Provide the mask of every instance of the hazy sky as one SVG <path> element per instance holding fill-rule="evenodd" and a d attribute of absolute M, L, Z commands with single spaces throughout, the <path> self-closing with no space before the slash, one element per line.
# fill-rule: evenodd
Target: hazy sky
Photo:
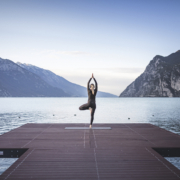
<path fill-rule="evenodd" d="M 157 54 L 166 56 L 180 49 L 180 0 L 40 0 L 0 0 L 0 57 L 9 59 L 15 62 L 29 63 L 52 71 L 75 83 L 86 86 L 87 81 L 93 72 L 99 84 L 99 90 L 109 92 L 118 95 L 138 76 L 142 73 L 151 59 Z"/>

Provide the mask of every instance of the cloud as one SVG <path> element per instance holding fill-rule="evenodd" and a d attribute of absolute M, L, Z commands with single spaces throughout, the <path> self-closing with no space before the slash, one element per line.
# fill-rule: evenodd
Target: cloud
<path fill-rule="evenodd" d="M 42 50 L 44 51 L 34 52 L 31 54 L 36 55 L 44 55 L 50 57 L 57 57 L 59 55 L 64 55 L 75 56 L 86 55 L 90 55 L 90 53 L 82 51 L 67 51 L 53 50 Z"/>
<path fill-rule="evenodd" d="M 74 55 L 76 56 L 79 55 L 89 55 L 89 53 L 81 51 L 60 51 L 57 53 L 62 54 L 75 56 Z"/>
<path fill-rule="evenodd" d="M 143 70 L 144 72 L 144 68 L 107 68 L 103 69 L 105 70 L 118 73 L 121 74 L 122 73 L 131 74 L 142 73 Z"/>
<path fill-rule="evenodd" d="M 137 77 L 142 73 L 143 73 L 144 69 L 145 68 L 74 68 L 68 69 L 70 68 L 62 70 L 60 71 L 62 72 L 67 73 L 68 76 L 74 76 L 74 73 L 77 76 L 81 77 L 82 75 L 85 76 L 91 75 L 91 73 L 93 73 L 97 76 L 100 77 L 106 77 L 106 79 L 113 79 L 111 78 L 118 79 L 124 79 L 122 78 L 129 79 L 133 79 Z M 55 71 L 58 72 L 58 71 L 59 70 Z"/>
<path fill-rule="evenodd" d="M 144 71 L 144 68 L 69 68 L 65 69 L 53 69 L 52 71 L 70 81 L 74 83 L 76 83 L 80 85 L 85 86 L 91 75 L 91 73 L 94 73 L 94 75 L 98 81 L 99 85 L 99 89 L 100 91 L 109 92 L 118 95 Z"/>

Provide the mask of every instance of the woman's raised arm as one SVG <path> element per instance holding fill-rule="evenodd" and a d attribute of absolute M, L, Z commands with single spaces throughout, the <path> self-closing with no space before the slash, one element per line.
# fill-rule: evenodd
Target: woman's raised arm
<path fill-rule="evenodd" d="M 98 92 L 98 84 L 95 78 L 93 78 L 95 82 L 95 87 L 97 88 L 95 88 Z"/>
<path fill-rule="evenodd" d="M 87 84 L 87 90 L 90 90 L 89 85 L 90 82 L 92 78 L 90 78 Z"/>

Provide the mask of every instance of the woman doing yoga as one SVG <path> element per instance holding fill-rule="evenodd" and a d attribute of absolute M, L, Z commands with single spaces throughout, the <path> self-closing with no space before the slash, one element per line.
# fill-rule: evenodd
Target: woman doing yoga
<path fill-rule="evenodd" d="M 89 109 L 91 113 L 90 127 L 89 125 L 90 129 L 92 126 L 93 121 L 94 117 L 95 110 L 96 108 L 96 104 L 95 99 L 98 89 L 98 85 L 96 80 L 93 75 L 92 73 L 92 77 L 89 80 L 87 84 L 88 98 L 88 103 L 84 104 L 78 108 L 80 109 L 78 110 L 87 110 Z M 89 89 L 89 84 L 92 78 L 94 79 L 95 83 L 95 87 L 94 89 L 94 84 L 91 84 Z"/>

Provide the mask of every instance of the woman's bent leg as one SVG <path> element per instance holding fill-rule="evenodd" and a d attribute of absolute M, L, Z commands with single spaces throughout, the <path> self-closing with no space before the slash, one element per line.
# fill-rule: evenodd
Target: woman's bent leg
<path fill-rule="evenodd" d="M 91 104 L 87 103 L 82 105 L 79 107 L 79 110 L 88 110 L 90 106 L 90 105 Z"/>

